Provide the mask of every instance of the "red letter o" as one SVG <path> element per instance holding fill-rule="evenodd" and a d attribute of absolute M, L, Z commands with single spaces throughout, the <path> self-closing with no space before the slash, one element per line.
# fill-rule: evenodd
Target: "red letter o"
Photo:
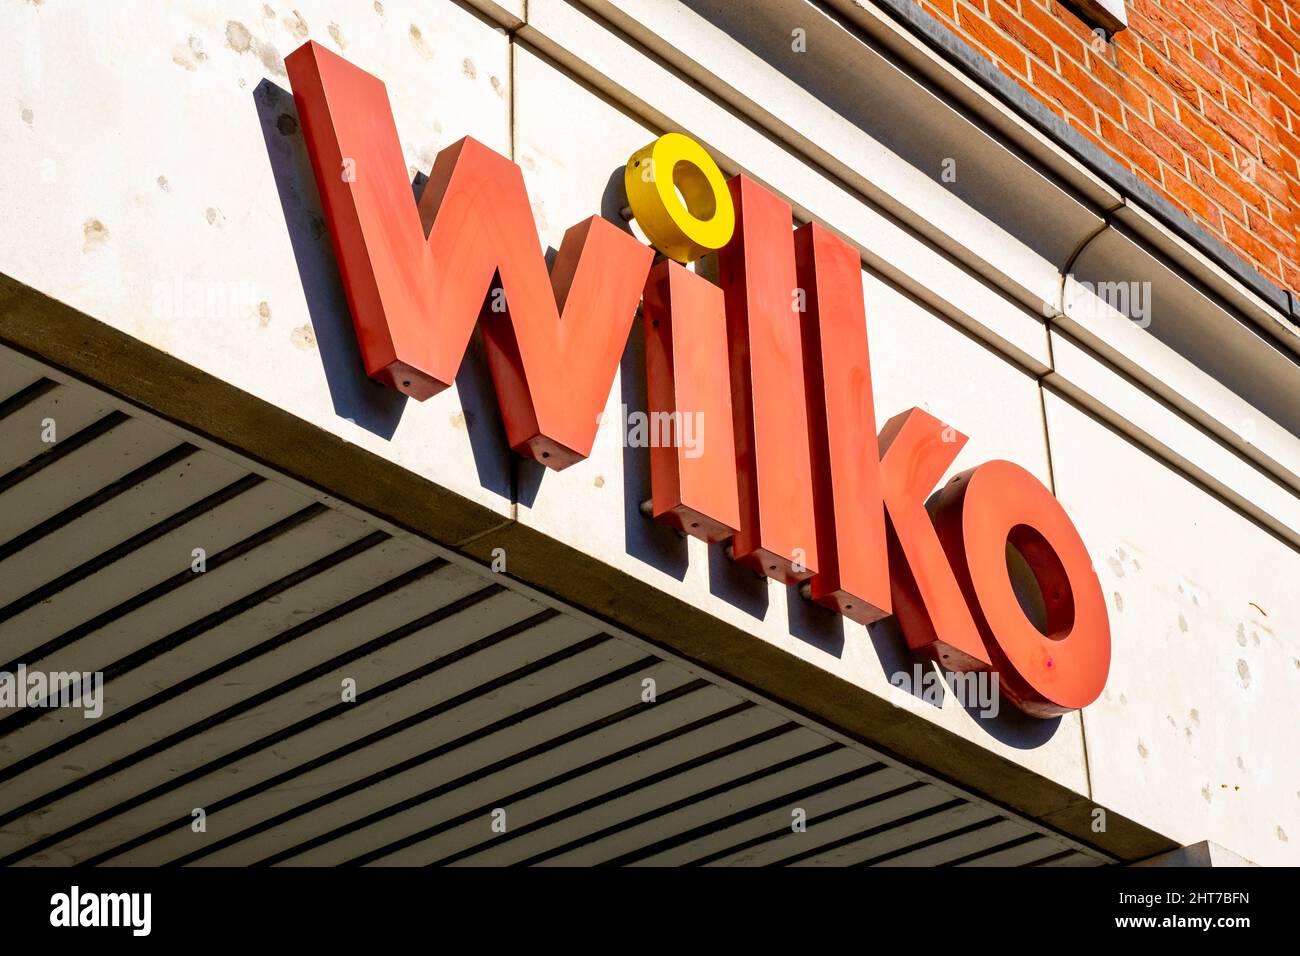
<path fill-rule="evenodd" d="M 1100 695 L 1109 671 L 1110 641 L 1107 607 L 1089 555 L 1073 523 L 1047 488 L 1025 469 L 1006 461 L 990 461 L 956 477 L 941 491 L 934 523 L 998 674 L 1002 691 L 1026 713 L 1046 718 L 1084 707 Z M 1009 542 L 1021 552 L 1040 586 L 1046 611 L 1046 635 L 1026 616 L 1017 597 L 1007 568 L 1006 549 Z"/>

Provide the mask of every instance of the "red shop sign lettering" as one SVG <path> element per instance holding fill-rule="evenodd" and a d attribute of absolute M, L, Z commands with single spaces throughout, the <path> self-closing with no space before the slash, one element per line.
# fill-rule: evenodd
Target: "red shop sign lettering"
<path fill-rule="evenodd" d="M 813 600 L 861 623 L 895 614 L 911 649 L 957 671 L 996 670 L 1003 693 L 1027 713 L 1046 718 L 1086 706 L 1102 692 L 1110 664 L 1110 638 L 1106 604 L 1087 550 L 1062 506 L 1031 473 L 1008 461 L 989 461 L 950 479 L 932 516 L 925 503 L 967 438 L 916 407 L 896 416 L 876 435 L 860 257 L 851 246 L 816 222 L 792 230 L 791 207 L 745 175 L 733 177 L 715 197 L 735 223 L 717 256 L 718 285 L 670 258 L 654 263 L 654 250 L 598 215 L 570 227 L 548 274 L 520 168 L 469 137 L 440 151 L 418 205 L 414 201 L 384 83 L 310 41 L 285 60 L 368 376 L 422 401 L 452 384 L 476 323 L 480 326 L 508 440 L 513 450 L 558 470 L 587 458 L 638 308 L 644 306 L 649 413 L 698 414 L 710 422 L 704 448 L 656 447 L 650 452 L 653 518 L 710 542 L 730 540 L 735 561 L 789 585 L 807 580 Z M 1046 625 L 1040 629 L 1022 610 L 1006 567 L 1007 542 L 1022 554 L 1042 593 Z M 665 249 L 681 260 L 695 255 L 686 237 Z M 649 156 L 654 144 L 629 160 L 629 175 Z M 673 228 L 646 215 L 647 234 Z"/>

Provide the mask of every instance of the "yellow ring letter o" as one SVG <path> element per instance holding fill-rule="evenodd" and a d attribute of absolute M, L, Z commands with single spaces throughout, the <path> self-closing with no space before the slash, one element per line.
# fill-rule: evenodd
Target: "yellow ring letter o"
<path fill-rule="evenodd" d="M 679 133 L 667 133 L 631 156 L 625 170 L 625 187 L 630 207 L 639 225 L 652 245 L 668 257 L 686 264 L 727 244 L 735 229 L 735 215 L 730 193 L 720 170 L 705 150 L 691 138 Z"/>

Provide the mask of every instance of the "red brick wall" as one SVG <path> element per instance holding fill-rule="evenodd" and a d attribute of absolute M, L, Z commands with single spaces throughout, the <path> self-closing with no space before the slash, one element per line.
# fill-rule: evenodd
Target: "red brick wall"
<path fill-rule="evenodd" d="M 994 63 L 1078 130 L 1208 229 L 1278 286 L 1300 290 L 1300 2 L 1277 0 L 1127 0 L 1129 28 L 1103 43 L 1073 11 L 1054 0 L 920 0 L 922 7 L 990 58 Z"/>

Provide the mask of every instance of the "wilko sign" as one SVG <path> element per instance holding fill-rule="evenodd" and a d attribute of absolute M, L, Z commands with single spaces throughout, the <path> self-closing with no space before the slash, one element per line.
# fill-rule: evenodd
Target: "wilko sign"
<path fill-rule="evenodd" d="M 632 214 L 664 259 L 627 232 L 596 215 L 568 229 L 549 276 L 520 168 L 470 137 L 440 152 L 416 204 L 383 82 L 309 41 L 286 61 L 367 373 L 373 378 L 421 401 L 452 384 L 476 323 L 481 329 L 509 444 L 517 452 L 560 470 L 588 456 L 639 304 L 644 310 L 649 416 L 707 421 L 708 439 L 688 448 L 677 442 L 657 442 L 650 452 L 653 518 L 709 542 L 730 541 L 735 561 L 786 584 L 806 582 L 810 598 L 860 623 L 895 614 L 911 648 L 956 671 L 997 670 L 1003 692 L 1027 713 L 1047 717 L 1083 707 L 1100 695 L 1109 669 L 1110 643 L 1106 604 L 1085 546 L 1059 503 L 1033 475 L 1007 460 L 986 462 L 949 480 L 930 514 L 926 500 L 968 439 L 915 407 L 894 417 L 877 436 L 859 253 L 816 222 L 792 230 L 792 207 L 742 174 L 726 182 L 708 154 L 685 136 L 670 134 L 632 155 L 624 175 Z M 1008 544 L 1021 554 L 1042 595 L 1038 624 L 1025 614 L 1008 569 Z M 717 284 L 682 265 L 717 249 Z"/>

